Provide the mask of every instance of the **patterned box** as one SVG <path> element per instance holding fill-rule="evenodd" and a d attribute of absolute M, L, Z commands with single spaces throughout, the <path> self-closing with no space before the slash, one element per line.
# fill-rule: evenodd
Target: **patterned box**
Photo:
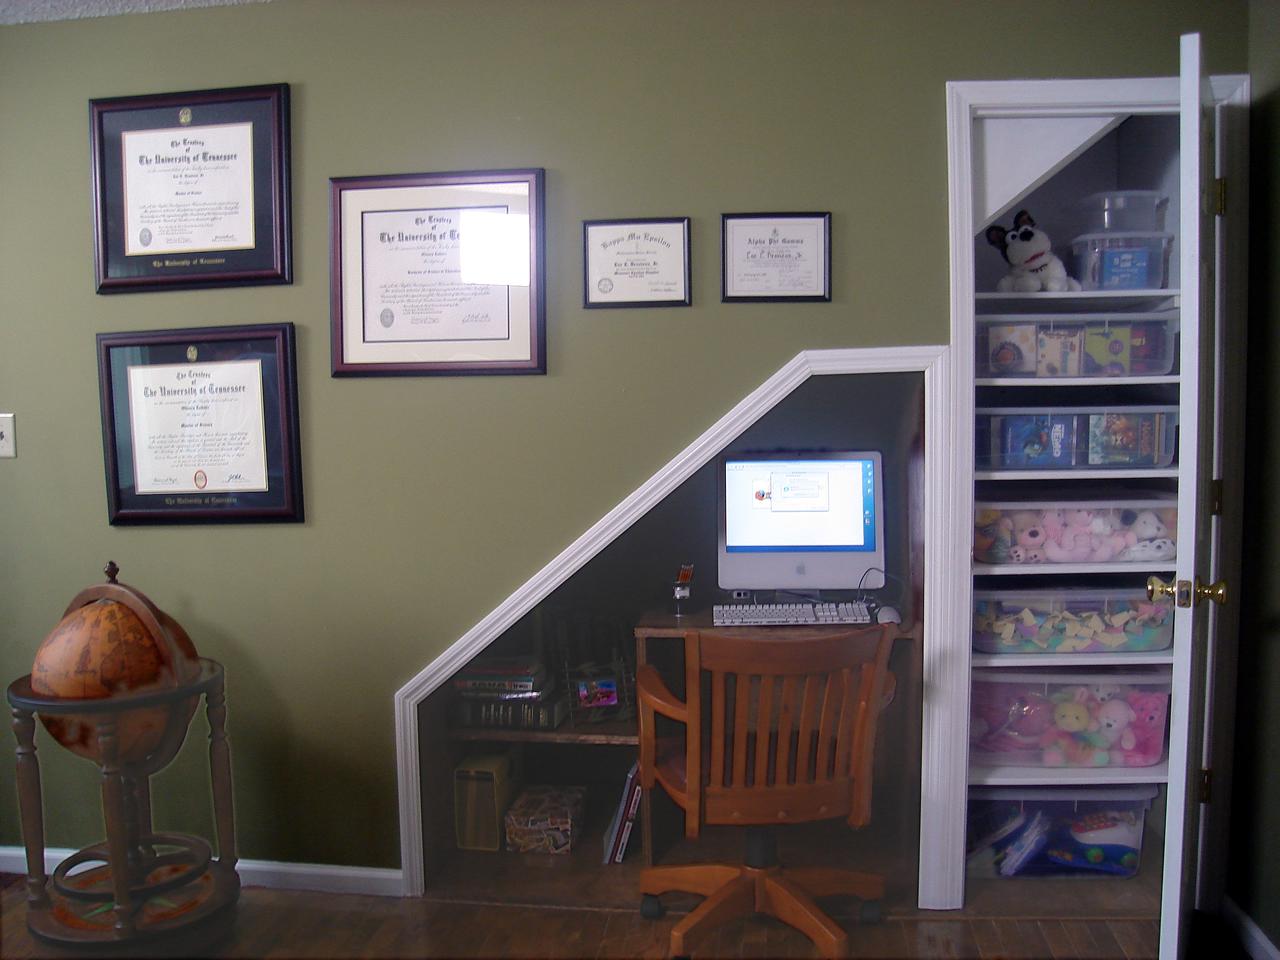
<path fill-rule="evenodd" d="M 524 789 L 506 813 L 505 826 L 507 849 L 512 852 L 567 854 L 582 830 L 585 788 L 573 786 L 531 786 Z"/>

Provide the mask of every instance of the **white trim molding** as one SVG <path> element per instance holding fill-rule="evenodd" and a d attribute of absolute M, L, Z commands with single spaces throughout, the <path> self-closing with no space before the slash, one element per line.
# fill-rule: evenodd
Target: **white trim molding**
<path fill-rule="evenodd" d="M 1222 903 L 1222 917 L 1229 927 L 1235 931 L 1243 948 L 1252 960 L 1280 960 L 1280 949 L 1267 936 L 1251 917 L 1247 914 L 1229 897 L 1224 897 Z"/>
<path fill-rule="evenodd" d="M 963 806 L 954 800 L 964 794 L 967 759 L 967 633 L 959 627 L 966 623 L 967 577 L 955 575 L 968 569 L 970 506 L 956 497 L 969 492 L 955 483 L 956 472 L 969 458 L 958 456 L 956 415 L 951 350 L 941 345 L 807 351 L 799 354 L 758 387 L 403 686 L 394 699 L 403 895 L 420 897 L 425 891 L 418 707 L 436 689 L 745 430 L 813 375 L 922 372 L 925 386 L 924 609 L 924 686 L 919 901 L 922 907 L 960 907 L 963 894 L 949 879 L 962 876 L 964 845 Z"/>
<path fill-rule="evenodd" d="M 295 863 L 254 860 L 238 860 L 236 868 L 243 885 L 277 889 L 310 891 L 327 893 L 400 897 L 403 887 L 402 870 L 338 865 Z M 26 875 L 27 867 L 25 849 L 19 846 L 0 846 L 0 873 Z M 46 848 L 45 853 L 45 870 L 49 875 L 64 860 L 76 851 L 68 848 Z"/>

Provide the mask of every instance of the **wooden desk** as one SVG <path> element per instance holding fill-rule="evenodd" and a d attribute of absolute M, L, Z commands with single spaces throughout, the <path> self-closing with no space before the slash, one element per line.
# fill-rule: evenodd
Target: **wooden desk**
<path fill-rule="evenodd" d="M 667 652 L 675 654 L 670 645 L 677 642 L 682 659 L 683 690 L 677 690 L 677 695 L 687 695 L 686 691 L 700 683 L 696 667 L 697 659 L 691 648 L 701 631 L 710 630 L 746 639 L 756 635 L 776 640 L 781 635 L 798 639 L 829 634 L 833 627 L 839 629 L 849 626 L 844 624 L 830 624 L 795 626 L 714 626 L 711 610 L 701 610 L 678 616 L 668 611 L 649 612 L 643 616 L 634 631 L 636 647 L 636 667 L 653 662 L 656 656 L 661 656 L 660 648 L 666 646 Z M 644 791 L 641 802 L 641 836 L 645 866 L 653 865 L 655 856 L 653 823 L 654 811 L 650 791 Z M 909 639 L 918 634 L 918 628 L 900 625 L 900 638 Z"/>

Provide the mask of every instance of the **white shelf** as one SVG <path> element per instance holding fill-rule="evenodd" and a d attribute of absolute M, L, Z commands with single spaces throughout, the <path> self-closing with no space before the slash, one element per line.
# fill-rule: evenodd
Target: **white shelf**
<path fill-rule="evenodd" d="M 973 563 L 972 573 L 976 576 L 1034 575 L 1064 575 L 1125 573 L 1132 574 L 1167 574 L 1175 571 L 1175 561 L 1171 560 L 1166 563 L 1133 562 L 1085 563 L 1078 564 L 1068 563 L 997 564 Z"/>
<path fill-rule="evenodd" d="M 1146 652 L 1125 652 L 1085 654 L 1005 653 L 997 654 L 973 652 L 971 661 L 973 668 L 1022 668 L 1033 667 L 1040 668 L 1111 666 L 1152 666 L 1167 667 L 1173 664 L 1173 652 L 1171 648 L 1166 650 Z"/>
<path fill-rule="evenodd" d="M 1068 313 L 1106 311 L 1155 310 L 1171 310 L 1180 308 L 1180 291 L 1176 289 L 1156 289 L 1119 292 L 1111 290 L 1068 292 L 1014 293 L 982 292 L 975 294 L 977 314 L 1002 313 Z"/>
<path fill-rule="evenodd" d="M 1100 480 L 1177 478 L 1179 474 L 1177 466 L 1166 468 L 1143 468 L 1069 469 L 1053 470 L 1045 469 L 1023 470 L 976 470 L 974 476 L 978 480 L 1020 481 L 1025 480 Z"/>
<path fill-rule="evenodd" d="M 1084 387 L 1096 389 L 1103 386 L 1132 385 L 1175 385 L 1180 383 L 1180 376 L 1173 374 L 1168 375 L 1113 377 L 998 377 L 977 378 L 974 382 L 977 386 L 1055 388 L 1062 387 Z"/>
<path fill-rule="evenodd" d="M 977 765 L 970 765 L 968 780 L 970 786 L 1064 786 L 1165 783 L 1169 780 L 1169 765 L 1166 759 L 1155 765 L 1143 767 L 1068 767 Z"/>

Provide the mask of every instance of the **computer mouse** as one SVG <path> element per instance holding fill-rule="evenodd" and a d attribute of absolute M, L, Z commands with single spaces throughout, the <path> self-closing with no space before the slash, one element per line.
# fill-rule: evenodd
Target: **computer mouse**
<path fill-rule="evenodd" d="M 875 619 L 876 623 L 901 623 L 901 616 L 897 609 L 889 606 L 883 606 L 876 609 Z"/>

